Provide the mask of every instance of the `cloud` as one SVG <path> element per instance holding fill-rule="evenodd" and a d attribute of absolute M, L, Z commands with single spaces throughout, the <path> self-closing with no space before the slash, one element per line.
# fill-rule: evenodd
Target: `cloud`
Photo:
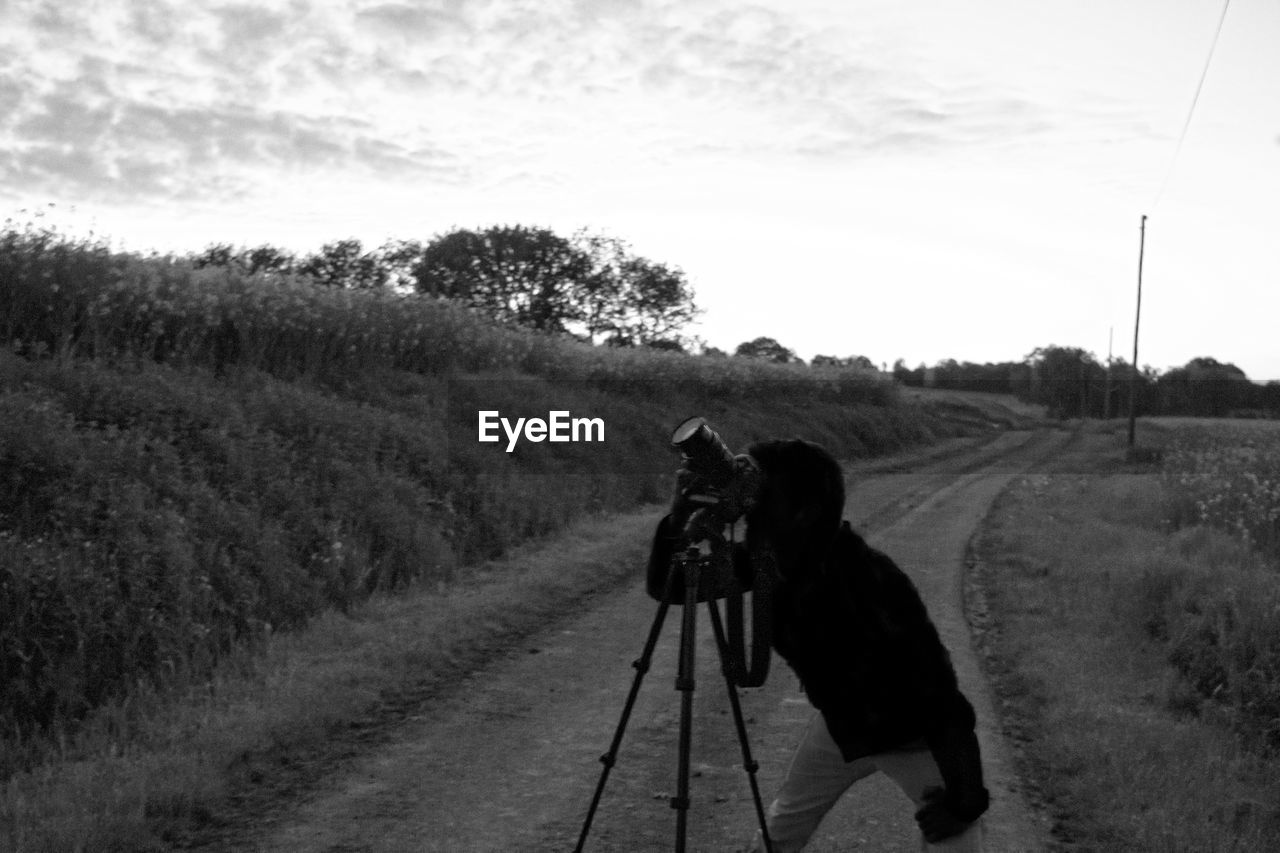
<path fill-rule="evenodd" d="M 725 9 L 711 15 L 674 42 L 672 50 L 650 68 L 649 81 L 658 88 L 674 89 L 709 100 L 727 99 L 769 116 L 774 133 L 755 142 L 760 148 L 792 148 L 803 155 L 826 154 L 838 158 L 873 157 L 888 149 L 923 151 L 971 146 L 999 145 L 1043 127 L 1047 118 L 1032 104 L 999 91 L 968 92 L 943 81 L 930 79 L 898 62 L 891 45 L 868 40 L 861 50 L 828 41 L 822 33 L 798 28 L 780 14 L 753 10 Z"/>
<path fill-rule="evenodd" d="M 21 49 L 0 70 L 0 143 L 9 154 L 0 163 L 0 181 L 10 193 L 50 193 L 77 200 L 129 201 L 139 199 L 223 200 L 240 197 L 281 176 L 340 173 L 377 179 L 456 181 L 463 170 L 454 156 L 425 138 L 390 139 L 334 86 L 353 59 L 340 48 L 336 19 L 304 14 L 290 19 L 283 10 L 238 5 L 191 9 L 155 0 L 129 5 L 127 13 L 71 17 L 52 4 L 25 4 L 27 26 L 15 41 Z"/>
<path fill-rule="evenodd" d="M 355 25 L 379 37 L 390 37 L 417 42 L 436 40 L 451 36 L 470 36 L 472 24 L 460 12 L 460 4 L 452 4 L 452 10 L 445 8 L 429 8 L 420 4 L 386 3 L 359 10 L 355 15 Z"/>
<path fill-rule="evenodd" d="M 58 85 L 34 101 L 6 128 L 17 143 L 9 147 L 13 153 L 0 170 L 0 181 L 12 189 L 34 191 L 43 188 L 86 200 L 162 197 L 192 200 L 212 200 L 243 196 L 266 173 L 320 174 L 332 170 L 360 173 L 379 178 L 452 180 L 454 164 L 447 152 L 422 146 L 410 147 L 382 139 L 369 124 L 348 116 L 319 116 L 253 108 L 247 105 L 171 106 L 128 99 L 104 97 L 95 86 L 77 81 Z"/>
<path fill-rule="evenodd" d="M 44 0 L 16 0 L 0 25 L 11 30 L 11 59 L 0 61 L 1 146 L 10 153 L 0 166 L 0 182 L 23 191 L 53 190 L 74 198 L 235 197 L 284 176 L 337 174 L 426 184 L 497 180 L 525 171 L 569 178 L 579 165 L 563 153 L 604 156 L 637 168 L 682 157 L 846 160 L 961 146 L 996 146 L 1043 131 L 1054 119 L 1006 92 L 964 90 L 899 66 L 892 46 L 875 34 L 840 40 L 777 9 L 711 0 L 442 0 L 435 2 L 311 3 L 299 0 L 228 4 L 182 0 L 143 0 L 69 15 L 64 5 Z"/>
<path fill-rule="evenodd" d="M 664 157 L 683 152 L 732 156 L 878 156 L 895 142 L 910 141 L 913 151 L 945 146 L 997 145 L 1042 130 L 1051 119 L 1028 101 L 1002 91 L 975 93 L 924 76 L 901 64 L 892 44 L 881 43 L 874 32 L 849 44 L 776 9 L 706 0 L 678 2 L 542 3 L 537 7 L 508 3 L 471 3 L 461 10 L 450 52 L 441 54 L 427 48 L 398 59 L 386 72 L 405 91 L 424 97 L 464 97 L 476 103 L 534 104 L 561 119 L 566 134 L 613 126 L 631 147 L 660 143 Z M 394 19 L 410 23 L 399 6 Z"/>

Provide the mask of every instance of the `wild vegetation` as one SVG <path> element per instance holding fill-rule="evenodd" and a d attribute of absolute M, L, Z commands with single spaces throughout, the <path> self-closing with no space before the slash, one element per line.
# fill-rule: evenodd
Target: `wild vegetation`
<path fill-rule="evenodd" d="M 1280 790 L 1270 769 L 1280 740 L 1280 565 L 1240 529 L 1238 512 L 1224 510 L 1215 495 L 1251 494 L 1250 465 L 1233 469 L 1233 461 L 1248 458 L 1247 446 L 1270 447 L 1274 434 L 1219 425 L 1192 438 L 1143 422 L 1142 444 L 1163 453 L 1164 462 L 1140 466 L 1125 461 L 1123 427 L 1084 431 L 1067 457 L 1022 479 L 1001 499 L 976 544 L 978 598 L 971 597 L 1008 730 L 1024 751 L 1023 770 L 1051 811 L 1057 849 L 1231 851 L 1274 849 L 1280 842 Z M 1247 502 L 1228 498 L 1225 505 L 1238 507 Z"/>
<path fill-rule="evenodd" d="M 1158 592 L 1167 598 L 1161 610 L 1158 595 L 1145 625 L 1154 637 L 1168 642 L 1170 659 L 1199 697 L 1227 710 L 1239 732 L 1273 750 L 1280 750 L 1280 430 L 1267 425 L 1219 424 L 1214 427 L 1185 425 L 1175 430 L 1165 451 L 1162 471 L 1167 521 L 1177 529 L 1193 530 L 1201 525 L 1223 531 L 1260 558 L 1243 564 L 1242 570 L 1228 577 L 1212 570 L 1189 573 Z"/>

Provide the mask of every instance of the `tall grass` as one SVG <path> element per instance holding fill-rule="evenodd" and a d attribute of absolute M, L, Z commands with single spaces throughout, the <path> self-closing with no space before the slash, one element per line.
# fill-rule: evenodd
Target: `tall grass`
<path fill-rule="evenodd" d="M 248 275 L 227 267 L 195 268 L 189 260 L 164 256 L 145 257 L 112 251 L 102 242 L 68 237 L 48 229 L 11 227 L 0 236 L 0 320 L 5 344 L 21 354 L 109 358 L 130 357 L 211 366 L 220 372 L 235 365 L 283 376 L 314 375 L 338 367 L 394 366 L 437 374 L 452 369 L 482 369 L 538 359 L 539 343 L 533 336 L 489 328 L 473 313 L 436 300 L 401 296 L 390 290 L 359 291 L 324 288 L 301 276 L 264 274 Z"/>
<path fill-rule="evenodd" d="M 235 646 L 302 625 L 326 608 L 345 609 L 375 590 L 394 590 L 416 581 L 450 583 L 458 567 L 496 556 L 519 542 L 556 531 L 575 518 L 659 499 L 675 463 L 664 439 L 673 422 L 693 412 L 709 415 L 733 447 L 769 435 L 799 433 L 849 457 L 883 452 L 945 434 L 951 428 L 897 404 L 892 388 L 865 373 L 607 348 L 491 325 L 473 313 L 432 299 L 389 292 L 332 290 L 300 278 L 253 276 L 193 267 L 183 259 L 129 255 L 39 228 L 10 228 L 0 235 L 0 678 L 0 778 L 42 760 L 92 708 L 126 697 L 140 685 L 198 681 Z M 607 415 L 608 441 L 597 446 L 527 446 L 510 455 L 475 441 L 476 408 L 497 406 L 526 416 L 558 409 Z"/>
<path fill-rule="evenodd" d="M 1204 539 L 1204 527 L 1223 531 L 1256 554 L 1250 571 L 1237 570 L 1224 577 L 1220 558 L 1162 582 L 1153 594 L 1148 630 L 1170 644 L 1170 658 L 1194 693 L 1195 701 L 1208 701 L 1230 714 L 1238 730 L 1272 749 L 1280 750 L 1280 431 L 1268 424 L 1258 426 L 1220 423 L 1176 429 L 1165 454 L 1162 472 L 1167 520 L 1195 543 Z"/>
<path fill-rule="evenodd" d="M 118 359 L 127 356 L 153 361 L 210 367 L 219 373 L 234 368 L 249 368 L 285 378 L 322 377 L 351 369 L 390 368 L 437 376 L 499 371 L 551 379 L 598 382 L 696 382 L 708 393 L 752 394 L 761 386 L 787 384 L 789 392 L 837 396 L 847 403 L 887 404 L 894 399 L 892 385 L 856 369 L 778 364 L 747 359 L 695 358 L 656 350 L 599 348 L 569 338 L 498 326 L 473 311 L 444 300 L 386 289 L 362 290 L 327 288 L 304 276 L 243 272 L 218 266 L 196 269 L 188 259 L 114 252 L 101 242 L 65 236 L 51 229 L 10 224 L 0 238 L 0 342 L 20 354 Z"/>
<path fill-rule="evenodd" d="M 77 718 L 139 677 L 205 671 L 233 642 L 300 625 L 325 605 L 341 607 L 377 588 L 392 588 L 424 573 L 448 573 L 453 560 L 440 504 L 443 485 L 412 477 L 413 465 L 429 465 L 430 434 L 421 426 L 330 401 L 274 381 L 220 385 L 207 375 L 148 369 L 123 373 L 90 363 L 66 367 L 0 355 L 0 581 L 5 591 L 0 629 L 6 687 L 0 713 L 7 732 L 45 729 Z M 379 465 L 378 455 L 400 452 L 409 460 L 398 467 Z"/>

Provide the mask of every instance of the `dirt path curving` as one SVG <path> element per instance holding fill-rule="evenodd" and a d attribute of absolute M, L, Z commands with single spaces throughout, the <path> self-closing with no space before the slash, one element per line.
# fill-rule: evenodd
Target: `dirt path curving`
<path fill-rule="evenodd" d="M 417 708 L 391 737 L 341 765 L 341 771 L 278 809 L 284 816 L 255 827 L 243 827 L 207 849 L 324 853 L 390 851 L 572 851 L 600 771 L 599 757 L 610 743 L 655 607 L 636 583 L 526 640 Z M 993 805 L 988 818 L 989 851 L 1039 851 L 1044 833 L 1022 798 L 970 640 L 961 602 L 962 563 L 968 539 L 996 496 L 1009 480 L 1064 441 L 1061 433 L 1007 432 L 992 443 L 924 461 L 853 466 L 846 516 L 914 577 L 953 657 L 963 688 L 976 706 Z M 679 695 L 674 689 L 680 608 L 671 609 L 586 846 L 591 851 L 671 850 L 676 816 L 667 803 L 675 790 Z M 737 850 L 751 838 L 757 823 L 705 610 L 700 610 L 688 849 L 698 851 Z M 857 786 L 828 817 L 810 850 L 918 851 L 910 806 L 892 785 L 874 778 Z M 742 694 L 751 748 L 761 766 L 759 778 L 766 803 L 779 782 L 803 723 L 812 713 L 789 670 L 776 659 L 767 685 Z"/>

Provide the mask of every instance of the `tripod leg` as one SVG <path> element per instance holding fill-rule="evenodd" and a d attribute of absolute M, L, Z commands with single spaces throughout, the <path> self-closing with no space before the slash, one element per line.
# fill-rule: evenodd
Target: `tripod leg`
<path fill-rule="evenodd" d="M 582 853 L 596 811 L 610 772 L 615 763 L 623 736 L 643 679 L 649 668 L 654 650 L 669 606 L 665 601 L 659 604 L 641 655 L 632 665 L 636 672 L 608 752 L 599 758 L 604 767 L 598 782 L 575 849 L 575 853 Z"/>
<path fill-rule="evenodd" d="M 677 810 L 677 833 L 674 853 L 684 853 L 686 846 L 688 810 L 690 806 L 689 785 L 693 701 L 695 685 L 696 619 L 697 593 L 700 575 L 698 561 L 692 559 L 684 567 L 686 588 L 683 608 L 679 660 L 676 689 L 681 692 L 681 714 L 679 738 L 679 759 L 676 797 L 672 798 L 671 806 Z"/>
<path fill-rule="evenodd" d="M 715 599 L 709 599 L 707 602 L 714 634 L 721 659 L 722 668 L 743 757 L 744 768 L 747 773 L 766 853 L 772 853 L 772 844 L 769 834 L 757 778 L 758 763 L 753 759 L 738 694 L 733 679 L 733 670 L 730 663 L 731 652 L 722 623 L 719 609 Z"/>

